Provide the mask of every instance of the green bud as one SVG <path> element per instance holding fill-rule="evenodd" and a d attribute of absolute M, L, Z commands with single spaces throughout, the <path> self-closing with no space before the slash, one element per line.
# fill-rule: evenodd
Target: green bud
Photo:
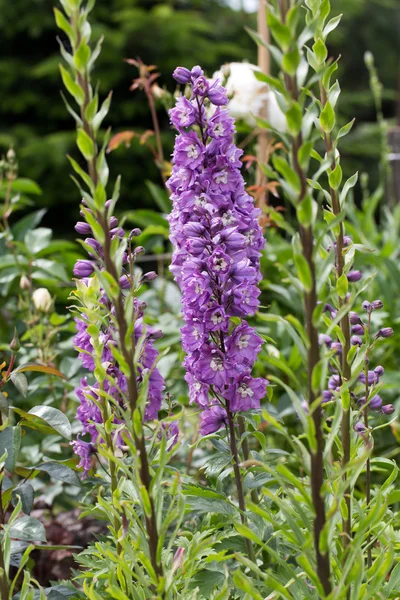
<path fill-rule="evenodd" d="M 17 353 L 20 349 L 20 343 L 18 334 L 16 329 L 14 326 L 14 335 L 12 341 L 11 341 L 9 346 L 10 350 L 14 353 Z"/>

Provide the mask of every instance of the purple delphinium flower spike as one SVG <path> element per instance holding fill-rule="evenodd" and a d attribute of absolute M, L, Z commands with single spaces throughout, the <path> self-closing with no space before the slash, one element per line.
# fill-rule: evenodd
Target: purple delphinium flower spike
<path fill-rule="evenodd" d="M 148 375 L 148 393 L 144 416 L 147 420 L 157 418 L 163 397 L 164 381 L 156 367 L 158 353 L 154 346 L 154 340 L 161 336 L 161 332 L 146 325 L 143 320 L 143 311 L 146 305 L 134 297 L 132 316 L 134 323 L 135 347 L 138 347 L 139 339 L 141 349 L 137 367 L 137 383 L 140 384 L 144 377 Z M 80 403 L 75 417 L 82 423 L 82 434 L 88 436 L 90 441 L 77 440 L 72 443 L 75 452 L 80 458 L 79 466 L 84 468 L 83 476 L 85 476 L 90 468 L 90 455 L 96 449 L 96 445 L 103 442 L 96 427 L 104 421 L 99 406 L 100 397 L 98 393 L 99 384 L 95 382 L 91 385 L 85 376 L 75 390 Z M 102 346 L 102 364 L 106 365 L 108 378 L 103 383 L 104 391 L 121 406 L 125 406 L 127 394 L 127 379 L 120 369 L 111 349 L 117 345 L 117 331 L 111 319 L 101 321 L 101 332 L 98 340 Z M 84 368 L 91 373 L 95 370 L 94 350 L 88 328 L 85 314 L 81 313 L 75 318 L 77 333 L 73 341 Z M 90 287 L 90 275 L 97 269 L 101 271 L 104 267 L 102 247 L 90 236 L 85 242 L 94 251 L 89 253 L 90 259 L 78 260 L 73 272 L 85 286 Z M 113 215 L 110 219 L 111 229 L 109 233 L 111 240 L 116 236 L 122 238 L 125 234 L 124 230 L 118 226 L 118 221 Z M 121 290 L 129 290 L 131 286 L 129 270 L 124 270 L 119 282 Z M 107 296 L 105 290 L 101 290 L 101 304 L 113 315 L 115 310 L 112 302 Z M 79 233 L 91 236 L 91 226 L 83 222 L 78 222 L 76 229 Z M 151 281 L 156 275 L 153 271 L 143 276 L 143 281 Z M 119 447 L 123 441 L 120 433 L 115 436 L 114 445 Z M 172 439 L 176 439 L 177 432 L 174 424 L 171 434 Z M 126 252 L 123 257 L 124 265 L 129 261 Z M 114 424 L 121 424 L 115 416 Z"/>
<path fill-rule="evenodd" d="M 227 103 L 227 93 L 218 81 L 207 82 L 200 67 L 194 67 L 190 73 L 178 67 L 174 73 L 175 80 L 191 85 L 191 99 L 180 97 L 170 113 L 171 123 L 178 130 L 173 155 L 173 170 L 167 185 L 171 191 L 173 209 L 169 217 L 171 237 L 174 248 L 171 271 L 182 292 L 182 307 L 185 325 L 181 331 L 183 347 L 187 355 L 184 362 L 191 402 L 196 402 L 203 410 L 200 430 L 204 434 L 216 432 L 226 421 L 226 409 L 235 412 L 258 408 L 265 393 L 267 380 L 259 378 L 252 379 L 251 371 L 263 341 L 246 322 L 244 317 L 254 314 L 259 304 L 260 254 L 265 242 L 258 221 L 260 210 L 255 208 L 251 197 L 246 193 L 244 181 L 240 172 L 242 151 L 233 144 L 234 121 L 223 106 Z M 231 317 L 240 317 L 239 325 Z M 207 104 L 211 105 L 210 111 L 204 110 Z"/>

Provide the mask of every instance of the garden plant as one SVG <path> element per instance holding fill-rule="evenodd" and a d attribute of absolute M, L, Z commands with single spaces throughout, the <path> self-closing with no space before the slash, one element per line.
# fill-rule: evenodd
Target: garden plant
<path fill-rule="evenodd" d="M 382 110 L 382 90 L 371 53 L 365 57 L 380 133 L 379 183 L 371 192 L 367 172 L 350 173 L 341 149 L 358 118 L 345 122 L 340 111 L 340 58 L 329 55 L 330 36 L 344 20 L 326 0 L 269 0 L 265 13 L 270 41 L 247 25 L 248 38 L 269 52 L 273 65 L 270 73 L 244 65 L 221 69 L 215 78 L 198 64 L 175 65 L 172 90 L 159 86 L 157 67 L 120 55 L 137 72 L 129 98 L 133 104 L 145 95 L 153 130 L 116 132 L 106 126 L 113 110 L 112 93 L 97 82 L 96 67 L 107 39 L 96 35 L 96 0 L 61 0 L 54 9 L 60 54 L 60 107 L 69 113 L 76 143 L 64 160 L 75 185 L 73 210 L 77 241 L 53 239 L 52 229 L 40 226 L 46 211 L 30 209 L 42 191 L 36 183 L 19 175 L 18 149 L 8 148 L 0 164 L 1 342 L 0 417 L 0 594 L 2 600 L 251 600 L 379 600 L 400 598 L 400 495 L 398 489 L 399 398 L 398 341 L 400 272 L 398 266 L 399 208 L 390 202 L 387 126 Z M 155 168 L 154 181 L 143 181 L 155 203 L 151 209 L 136 208 L 114 166 L 131 140 L 138 140 Z M 261 93 L 270 110 L 257 111 L 247 88 L 240 114 L 233 80 L 235 67 Z M 173 148 L 167 147 L 161 124 L 166 113 L 175 136 Z M 49 575 L 42 575 L 45 563 L 55 564 Z M 63 526 L 67 514 L 73 526 Z"/>

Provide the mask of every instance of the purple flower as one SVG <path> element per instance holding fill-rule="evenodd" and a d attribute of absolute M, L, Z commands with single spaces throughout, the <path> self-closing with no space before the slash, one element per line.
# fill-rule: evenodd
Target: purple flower
<path fill-rule="evenodd" d="M 169 217 L 171 241 L 174 247 L 171 270 L 182 292 L 182 309 L 185 325 L 181 330 L 183 347 L 187 354 L 184 363 L 191 402 L 195 402 L 204 410 L 201 431 L 215 431 L 225 422 L 226 412 L 219 406 L 209 407 L 217 395 L 219 401 L 229 403 L 232 411 L 252 409 L 259 406 L 260 400 L 265 394 L 266 380 L 251 378 L 251 371 L 263 341 L 243 319 L 255 313 L 259 304 L 260 254 L 264 246 L 264 238 L 258 222 L 259 210 L 254 207 L 253 200 L 247 193 L 240 171 L 242 151 L 234 145 L 233 136 L 235 129 L 234 122 L 225 109 L 219 108 L 227 102 L 227 93 L 218 81 L 210 82 L 206 80 L 200 67 L 194 67 L 191 72 L 192 95 L 189 100 L 180 98 L 170 112 L 171 120 L 180 134 L 176 137 L 172 173 L 167 185 L 172 193 L 173 208 Z M 218 107 L 212 111 L 205 110 L 208 103 Z"/>
<path fill-rule="evenodd" d="M 364 311 L 368 312 L 368 313 L 372 311 L 372 306 L 370 302 L 366 301 L 365 300 L 362 304 L 362 307 Z"/>
<path fill-rule="evenodd" d="M 363 340 L 359 336 L 355 335 L 352 335 L 350 341 L 351 341 L 351 345 L 356 346 L 360 346 L 363 344 Z"/>
<path fill-rule="evenodd" d="M 379 365 L 376 367 L 375 367 L 374 371 L 378 378 L 384 375 L 384 370 L 383 366 Z"/>
<path fill-rule="evenodd" d="M 389 404 L 382 406 L 382 410 L 381 408 L 382 413 L 386 415 L 390 415 L 394 413 L 395 411 L 395 407 L 392 405 L 394 404 Z"/>
<path fill-rule="evenodd" d="M 372 410 L 376 411 L 381 409 L 382 405 L 382 399 L 379 395 L 375 395 L 370 399 L 368 407 Z"/>
<path fill-rule="evenodd" d="M 208 435 L 216 432 L 222 427 L 227 424 L 227 415 L 226 411 L 221 405 L 215 405 L 203 411 L 201 415 L 200 434 L 203 435 Z"/>
<path fill-rule="evenodd" d="M 83 441 L 78 439 L 69 443 L 73 446 L 74 453 L 81 458 L 78 464 L 78 468 L 83 468 L 83 472 L 81 478 L 84 479 L 86 478 L 91 468 L 91 457 L 94 452 L 94 448 L 92 444 Z"/>
<path fill-rule="evenodd" d="M 362 322 L 360 318 L 355 311 L 350 311 L 349 315 L 350 323 L 353 325 L 362 325 Z"/>
<path fill-rule="evenodd" d="M 229 407 L 233 412 L 240 411 L 245 411 L 260 408 L 260 400 L 265 397 L 268 381 L 261 378 L 253 378 L 249 375 L 242 375 L 238 380 L 234 386 L 230 387 L 226 395 L 227 399 L 229 399 Z"/>
<path fill-rule="evenodd" d="M 326 344 L 325 345 L 329 347 L 330 347 L 332 343 L 332 338 L 328 335 L 324 334 L 320 334 L 318 340 L 320 345 Z"/>

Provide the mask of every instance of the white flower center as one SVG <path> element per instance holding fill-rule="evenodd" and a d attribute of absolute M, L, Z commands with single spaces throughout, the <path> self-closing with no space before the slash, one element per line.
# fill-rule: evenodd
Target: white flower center
<path fill-rule="evenodd" d="M 216 137 L 219 137 L 223 136 L 225 129 L 222 123 L 219 123 L 214 126 L 213 130 Z"/>
<path fill-rule="evenodd" d="M 255 237 L 254 234 L 254 229 L 251 229 L 250 231 L 245 234 L 246 242 L 245 240 L 246 245 L 249 245 L 254 242 Z"/>
<path fill-rule="evenodd" d="M 214 270 L 218 272 L 218 271 L 222 271 L 226 270 L 227 266 L 228 266 L 226 260 L 223 258 L 219 258 L 214 260 Z"/>
<path fill-rule="evenodd" d="M 211 320 L 215 325 L 220 323 L 223 321 L 223 317 L 221 313 L 222 312 L 216 312 L 218 313 L 214 313 Z"/>
<path fill-rule="evenodd" d="M 255 394 L 254 393 L 247 384 L 243 383 L 241 383 L 238 388 L 238 392 L 241 397 L 243 398 L 247 397 L 251 397 Z"/>
<path fill-rule="evenodd" d="M 198 329 L 196 328 L 194 328 L 193 331 L 193 338 L 194 336 L 195 340 L 198 340 L 200 336 L 200 333 Z"/>
<path fill-rule="evenodd" d="M 186 150 L 188 158 L 196 158 L 199 156 L 199 152 L 195 145 L 193 144 L 192 144 L 188 146 L 187 145 Z"/>
<path fill-rule="evenodd" d="M 183 109 L 180 116 L 180 121 L 182 125 L 186 125 L 188 123 L 189 119 L 189 113 L 188 109 Z"/>
<path fill-rule="evenodd" d="M 196 282 L 195 286 L 195 290 L 196 294 L 201 294 L 205 291 L 204 288 L 202 288 L 200 284 Z"/>
<path fill-rule="evenodd" d="M 239 337 L 237 345 L 238 345 L 240 349 L 247 348 L 249 344 L 250 336 L 249 334 L 245 335 L 242 335 Z"/>
<path fill-rule="evenodd" d="M 223 369 L 223 363 L 221 358 L 217 356 L 211 359 L 210 365 L 211 369 L 215 372 L 224 370 Z"/>
<path fill-rule="evenodd" d="M 195 382 L 193 385 L 194 390 L 197 392 L 199 392 L 201 389 L 201 384 L 199 382 Z"/>
<path fill-rule="evenodd" d="M 227 171 L 223 171 L 215 175 L 215 182 L 218 184 L 222 183 L 225 184 L 227 183 L 228 176 Z"/>
<path fill-rule="evenodd" d="M 207 202 L 206 198 L 200 196 L 196 196 L 194 202 L 196 206 L 206 207 Z"/>
<path fill-rule="evenodd" d="M 235 222 L 235 218 L 233 215 L 231 210 L 229 210 L 223 214 L 221 218 L 222 222 L 225 226 L 231 224 Z"/>

